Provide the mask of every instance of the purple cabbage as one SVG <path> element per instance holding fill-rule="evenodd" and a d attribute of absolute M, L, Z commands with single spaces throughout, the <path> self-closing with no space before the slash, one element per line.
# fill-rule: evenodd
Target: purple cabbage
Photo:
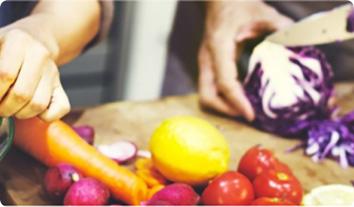
<path fill-rule="evenodd" d="M 332 79 L 333 79 L 333 73 L 331 67 L 323 53 L 314 47 L 293 47 L 287 49 L 291 54 L 289 58 L 290 63 L 299 67 L 291 67 L 289 74 L 283 73 L 276 75 L 264 76 L 266 68 L 263 68 L 261 60 L 254 64 L 254 68 L 250 68 L 244 82 L 244 86 L 246 94 L 250 101 L 255 111 L 256 117 L 254 124 L 258 127 L 266 131 L 289 137 L 298 136 L 304 136 L 314 121 L 328 119 L 332 116 L 334 109 L 328 106 L 329 99 L 333 96 L 334 90 Z M 282 100 L 278 92 L 279 87 L 271 86 L 273 82 L 272 78 L 292 78 L 292 87 L 297 89 L 296 93 L 290 92 L 294 101 L 289 105 L 278 107 L 271 103 L 275 97 Z M 320 71 L 309 67 L 302 62 L 311 60 L 318 61 L 320 67 Z M 273 61 L 277 61 L 277 55 L 275 55 Z M 289 85 L 284 85 L 281 87 L 289 87 Z M 279 77 L 282 75 L 287 77 Z"/>
<path fill-rule="evenodd" d="M 332 157 L 338 159 L 342 167 L 354 166 L 354 110 L 348 114 L 341 118 L 335 120 L 331 120 L 317 121 L 313 122 L 308 132 L 308 138 L 306 142 L 306 147 L 305 154 L 310 155 L 315 162 L 320 161 L 327 157 Z"/>
<path fill-rule="evenodd" d="M 302 138 L 302 143 L 288 150 L 293 151 L 301 147 L 305 147 L 305 154 L 312 157 L 313 160 L 317 162 L 327 158 L 333 158 L 338 159 L 342 167 L 354 166 L 354 111 L 340 118 L 335 118 L 335 110 L 338 109 L 329 102 L 334 95 L 333 74 L 331 67 L 327 61 L 325 56 L 317 49 L 313 47 L 299 47 L 285 48 L 280 45 L 265 42 L 255 48 L 250 60 L 249 70 L 244 82 L 244 87 L 247 95 L 255 111 L 256 117 L 254 124 L 263 130 L 285 136 L 291 137 L 296 136 Z"/>

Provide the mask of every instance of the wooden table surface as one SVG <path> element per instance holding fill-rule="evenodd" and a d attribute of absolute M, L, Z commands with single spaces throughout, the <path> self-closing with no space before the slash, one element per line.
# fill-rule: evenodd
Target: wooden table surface
<path fill-rule="evenodd" d="M 189 95 L 180 97 L 171 97 L 156 101 L 140 102 L 121 102 L 108 104 L 83 110 L 79 110 L 70 114 L 66 119 L 67 122 L 79 125 L 84 124 L 92 125 L 96 130 L 96 136 L 95 145 L 106 143 L 110 143 L 121 139 L 134 141 L 141 148 L 146 148 L 151 134 L 161 121 L 171 116 L 185 114 L 197 116 L 207 120 L 218 128 L 225 136 L 230 146 L 232 158 L 230 164 L 230 169 L 235 169 L 238 163 L 240 156 L 249 148 L 257 144 L 261 144 L 274 151 L 277 157 L 288 164 L 300 180 L 305 190 L 308 191 L 314 187 L 325 184 L 335 183 L 350 184 L 350 180 L 354 180 L 354 168 L 342 169 L 335 161 L 327 160 L 319 164 L 315 164 L 307 157 L 303 155 L 303 151 L 299 150 L 293 153 L 285 153 L 285 150 L 297 144 L 299 141 L 295 139 L 288 139 L 260 131 L 242 121 L 228 118 L 200 110 L 196 95 Z M 30 205 L 53 204 L 53 201 L 47 199 L 42 186 L 42 181 L 45 167 L 28 156 L 13 147 L 10 153 L 0 164 L 0 200 L 4 203 L 13 204 Z M 337 86 L 338 101 L 343 113 L 347 112 L 354 108 L 354 83 L 338 84 Z"/>

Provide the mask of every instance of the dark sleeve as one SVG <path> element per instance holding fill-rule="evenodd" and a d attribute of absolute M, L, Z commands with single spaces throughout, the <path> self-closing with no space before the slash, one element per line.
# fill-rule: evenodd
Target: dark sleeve
<path fill-rule="evenodd" d="M 85 49 L 85 50 L 93 46 L 99 42 L 107 36 L 109 32 L 113 18 L 114 10 L 114 6 L 113 1 L 101 0 L 100 3 L 101 10 L 100 25 L 99 31 L 93 40 L 89 43 Z"/>
<path fill-rule="evenodd" d="M 0 7 L 0 27 L 2 27 L 12 23 L 29 15 L 35 6 L 37 2 L 38 1 L 16 1 L 8 0 L 4 2 L 3 2 Z"/>

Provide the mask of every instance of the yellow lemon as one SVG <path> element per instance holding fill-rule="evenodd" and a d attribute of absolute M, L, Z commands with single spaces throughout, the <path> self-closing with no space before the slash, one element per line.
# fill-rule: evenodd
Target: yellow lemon
<path fill-rule="evenodd" d="M 318 187 L 311 190 L 311 192 L 304 196 L 302 203 L 306 206 L 327 205 L 327 206 L 344 205 L 354 205 L 354 189 L 352 186 L 339 184 L 330 184 L 332 185 L 327 185 Z"/>
<path fill-rule="evenodd" d="M 168 119 L 162 122 L 160 126 L 155 130 L 150 141 L 150 149 L 152 154 L 152 158 L 155 166 L 166 178 L 175 182 L 181 182 L 193 185 L 198 185 L 203 184 L 221 173 L 225 172 L 228 168 L 228 164 L 230 157 L 230 151 L 227 142 L 221 133 L 213 126 L 205 120 L 191 116 L 176 116 Z"/>

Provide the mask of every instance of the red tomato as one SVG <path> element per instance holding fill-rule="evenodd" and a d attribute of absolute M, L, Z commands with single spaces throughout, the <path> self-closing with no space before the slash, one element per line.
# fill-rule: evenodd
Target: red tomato
<path fill-rule="evenodd" d="M 271 151 L 267 149 L 265 149 L 259 146 L 257 146 L 250 148 L 241 158 L 240 163 L 239 161 L 238 171 L 245 175 L 246 176 L 251 180 L 253 180 L 256 176 L 260 174 L 264 171 L 270 169 L 272 169 L 277 162 L 278 162 Z"/>
<path fill-rule="evenodd" d="M 292 171 L 291 170 L 287 164 L 286 166 L 286 164 L 279 161 L 277 162 L 276 162 L 272 168 L 273 169 L 279 172 L 283 172 L 289 174 L 289 175 L 293 175 Z"/>
<path fill-rule="evenodd" d="M 295 204 L 287 200 L 279 198 L 262 197 L 260 197 L 252 202 L 251 205 L 255 205 L 268 206 L 274 206 L 279 205 L 284 206 L 291 205 L 289 206 L 295 205 Z"/>
<path fill-rule="evenodd" d="M 272 170 L 268 170 L 257 176 L 253 182 L 255 193 L 257 198 L 262 197 L 276 197 L 288 200 L 292 202 L 297 205 L 301 203 L 302 198 L 303 194 L 303 190 L 301 185 L 299 181 L 292 175 L 288 173 L 279 171 Z"/>
<path fill-rule="evenodd" d="M 207 186 L 202 195 L 202 203 L 206 205 L 247 205 L 251 203 L 254 198 L 254 194 L 253 187 L 251 183 L 248 178 L 241 174 L 236 172 L 229 171 L 219 176 L 210 182 L 211 183 Z"/>

